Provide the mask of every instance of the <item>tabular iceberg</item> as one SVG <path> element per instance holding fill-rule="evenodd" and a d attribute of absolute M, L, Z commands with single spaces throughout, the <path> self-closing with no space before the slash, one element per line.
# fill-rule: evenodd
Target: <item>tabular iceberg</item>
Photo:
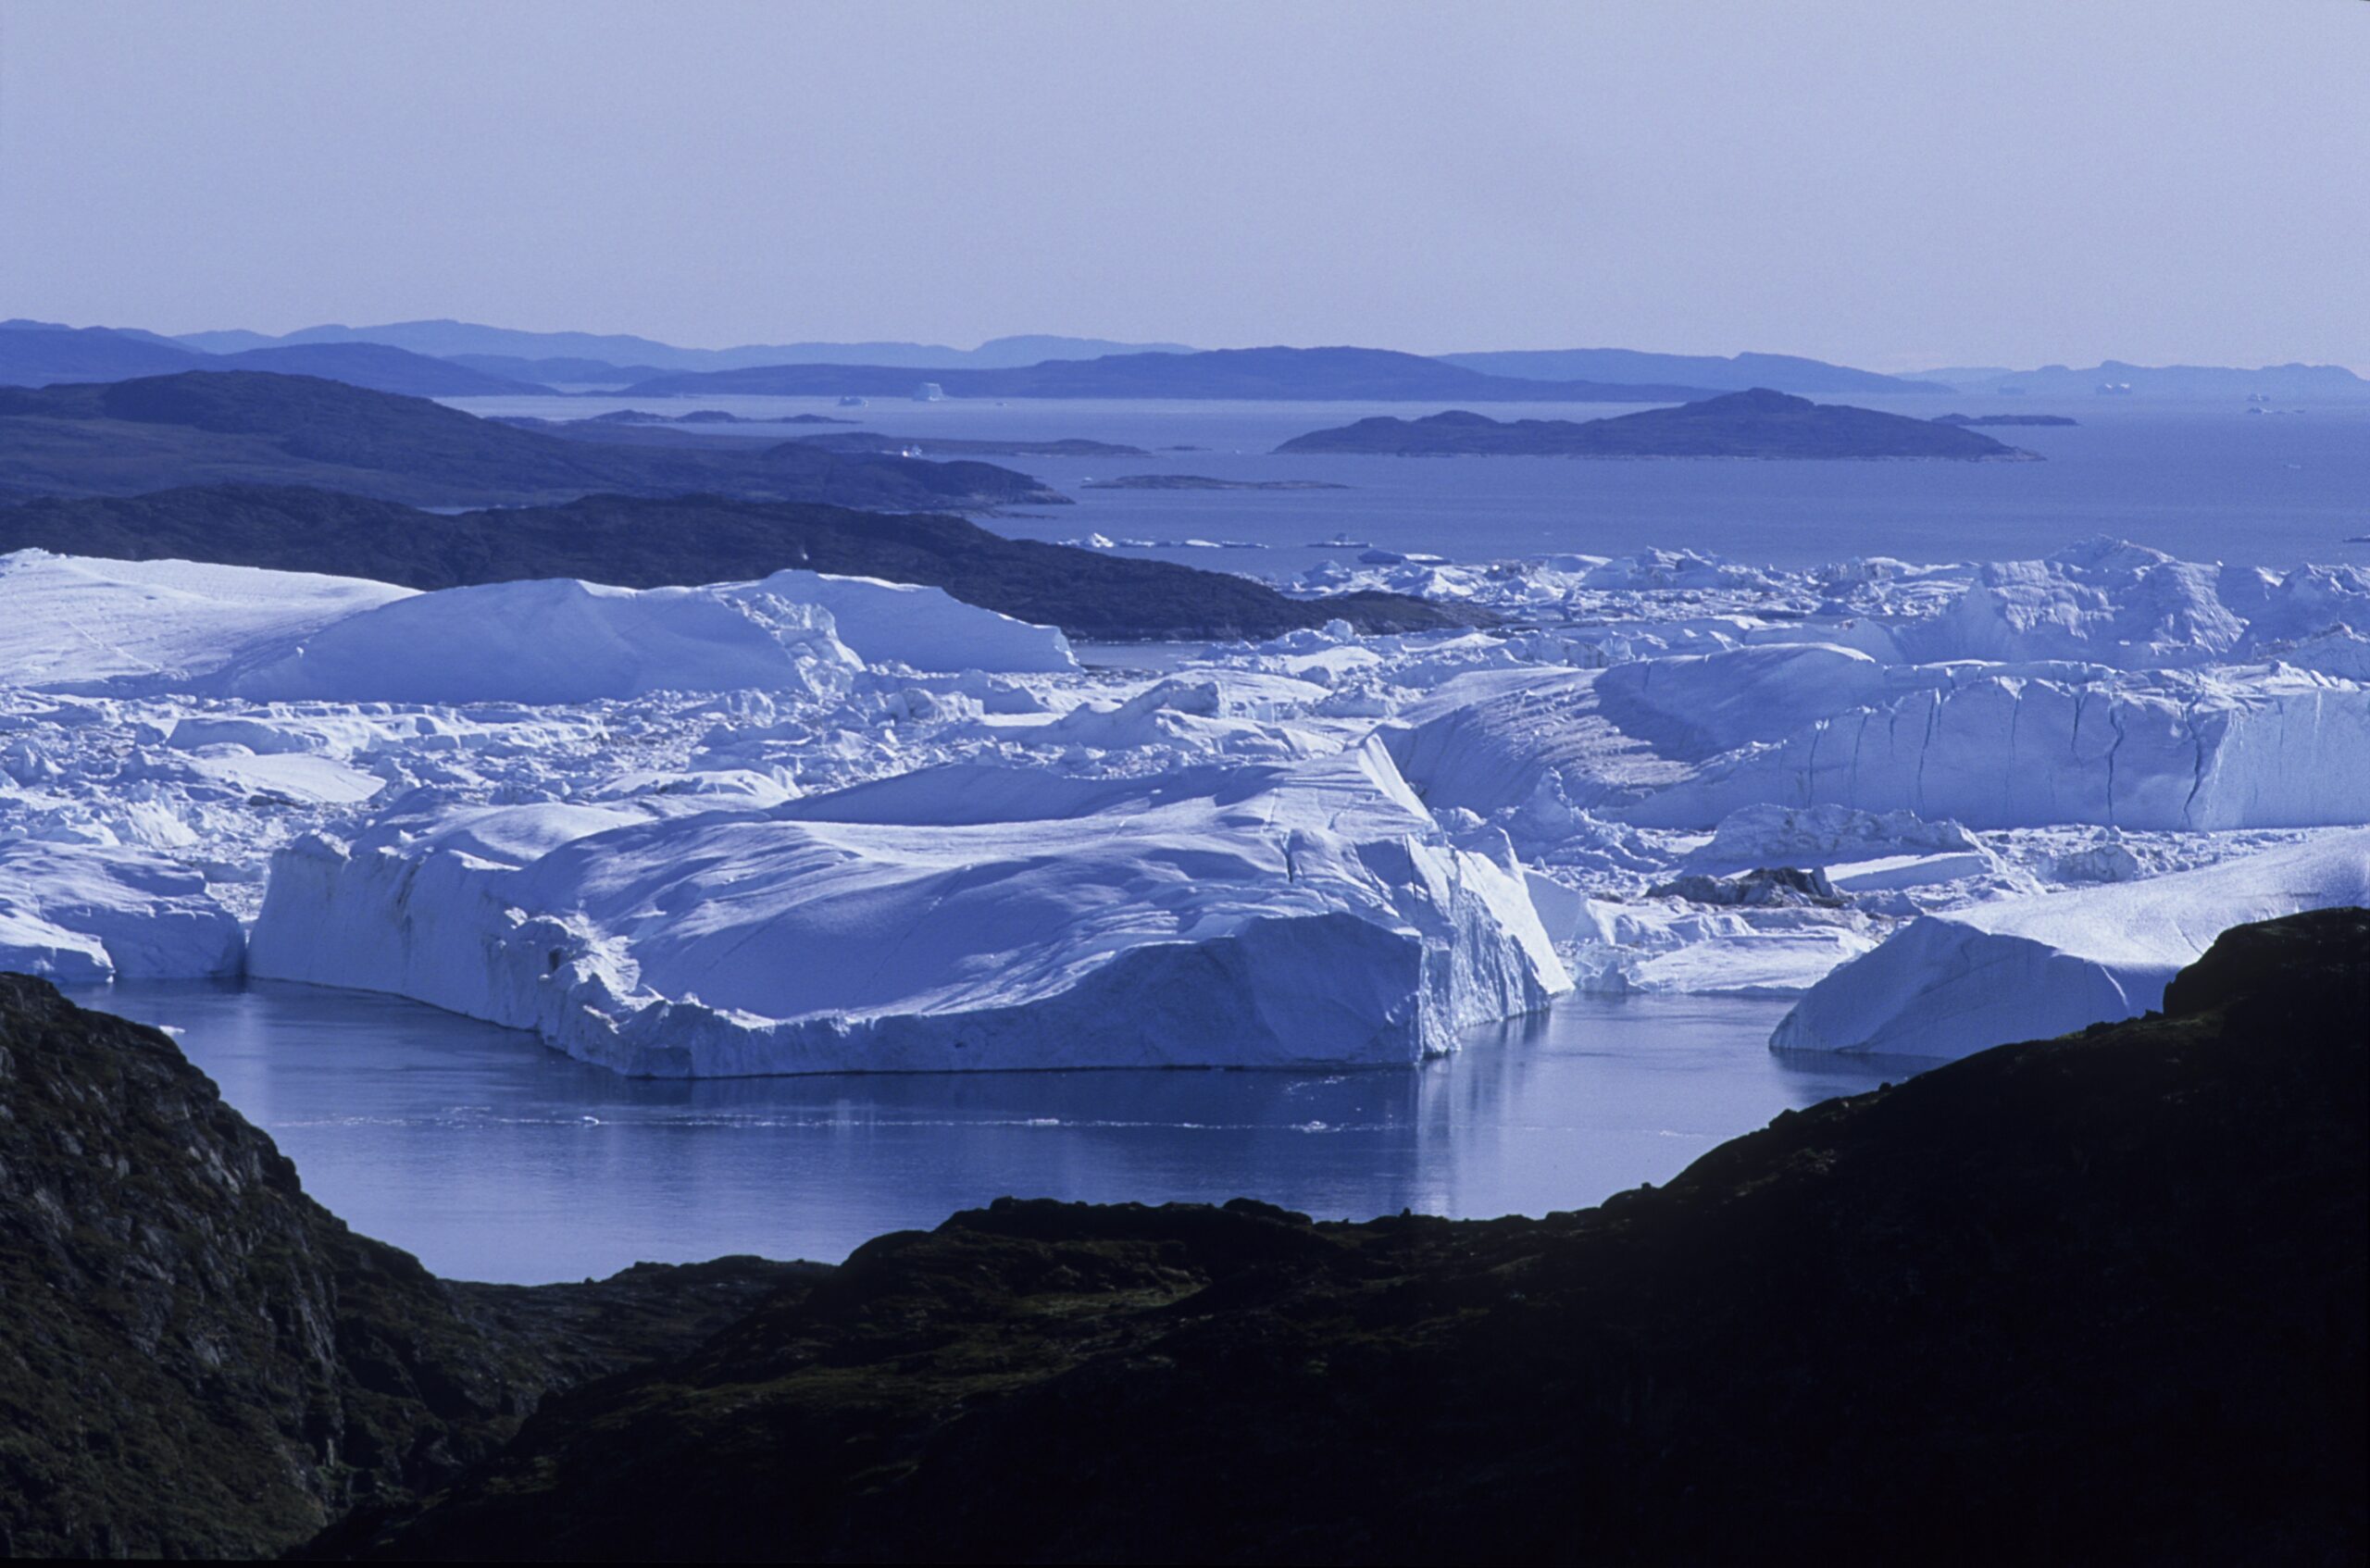
<path fill-rule="evenodd" d="M 326 626 L 299 647 L 230 677 L 231 692 L 245 698 L 433 703 L 511 702 L 561 703 L 633 697 L 660 690 L 843 691 L 867 662 L 927 669 L 1043 672 L 1075 667 L 1063 634 L 954 601 L 940 590 L 791 570 L 751 583 L 631 591 L 564 579 L 505 583 L 422 593 Z"/>
<path fill-rule="evenodd" d="M 49 690 L 171 690 L 243 660 L 266 656 L 333 622 L 413 595 L 411 590 L 361 579 L 171 560 L 134 562 L 57 555 L 37 549 L 0 555 L 0 682 Z"/>
<path fill-rule="evenodd" d="M 2131 1017 L 2159 1006 L 2168 979 L 2232 926 L 2316 908 L 2370 903 L 2370 830 L 2356 829 L 2209 867 L 2141 881 L 2011 900 L 1915 919 L 1866 955 L 1843 964 L 1812 989 L 1774 1031 L 1772 1047 L 1954 1059 L 2003 1042 L 2053 1037 L 2091 1024 Z"/>
<path fill-rule="evenodd" d="M 845 1071 L 1406 1063 L 1450 1050 L 1460 1028 L 1540 1007 L 1569 986 L 1513 864 L 1447 843 L 1377 745 L 1310 762 L 1192 768 L 1141 778 L 1074 778 L 978 764 L 929 768 L 763 811 L 683 812 L 679 803 L 447 808 L 430 799 L 397 809 L 346 848 L 315 835 L 281 852 L 253 942 L 253 973 L 395 992 L 541 1034 L 570 1053 L 633 1075 L 680 1076 Z"/>

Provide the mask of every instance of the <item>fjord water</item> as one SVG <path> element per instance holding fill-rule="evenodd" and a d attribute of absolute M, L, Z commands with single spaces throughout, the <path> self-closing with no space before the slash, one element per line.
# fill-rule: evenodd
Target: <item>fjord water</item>
<path fill-rule="evenodd" d="M 1330 1218 L 1415 1212 L 1466 1218 L 1581 1207 L 1644 1181 L 1664 1182 L 1705 1151 L 1790 1109 L 1905 1076 L 1902 1064 L 1774 1057 L 1765 1044 L 1784 1003 L 1728 998 L 1568 998 L 1550 1013 L 1475 1032 L 1458 1054 L 1415 1069 L 1331 1073 L 1196 1071 L 851 1076 L 687 1082 L 628 1079 L 564 1057 L 530 1037 L 388 996 L 285 983 L 131 982 L 73 990 L 77 1002 L 170 1028 L 187 1055 L 295 1162 L 307 1191 L 360 1231 L 402 1246 L 447 1276 L 525 1283 L 605 1275 L 639 1261 L 682 1262 L 737 1252 L 835 1261 L 867 1238 L 1011 1194 L 1102 1201 L 1220 1201 L 1245 1194 Z"/>
<path fill-rule="evenodd" d="M 2222 402 L 1884 395 L 1834 399 L 1923 418 L 1951 412 L 2070 415 L 2076 427 L 1996 427 L 1985 432 L 2045 462 L 1633 460 L 1502 457 L 1422 458 L 1273 454 L 1289 437 L 1376 415 L 1410 418 L 1441 411 L 1435 404 L 1024 400 L 874 401 L 861 409 L 838 409 L 829 399 L 754 397 L 643 400 L 602 396 L 452 400 L 475 413 L 575 419 L 629 405 L 673 415 L 707 406 L 758 418 L 817 413 L 892 435 L 939 439 L 1093 440 L 1144 448 L 1145 458 L 983 458 L 1033 474 L 1077 502 L 982 519 L 1012 537 L 1237 541 L 1261 549 L 1165 548 L 1150 554 L 1204 566 L 1285 576 L 1342 551 L 1309 547 L 1338 536 L 1403 553 L 1429 552 L 1469 562 L 1572 552 L 1618 555 L 1651 547 L 1694 549 L 1755 564 L 1802 566 L 1869 554 L 1927 562 L 2033 559 L 2095 533 L 2113 533 L 2189 560 L 2283 566 L 2303 562 L 2370 564 L 2370 402 L 2320 404 L 2266 415 Z M 1313 479 L 1349 488 L 1259 492 L 1094 490 L 1085 482 L 1128 474 L 1189 474 L 1230 480 Z M 1486 404 L 1491 417 L 1587 419 L 1632 411 L 1617 404 Z M 699 427 L 722 439 L 781 439 L 782 426 Z"/>

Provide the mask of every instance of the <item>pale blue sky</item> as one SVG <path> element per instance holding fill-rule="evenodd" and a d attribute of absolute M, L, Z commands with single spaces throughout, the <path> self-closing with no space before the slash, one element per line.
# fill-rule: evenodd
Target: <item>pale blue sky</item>
<path fill-rule="evenodd" d="M 1793 351 L 1882 367 L 2052 361 L 2370 361 L 2370 6 L 2354 0 L 2010 0 L 1639 4 L 710 4 L 0 0 L 0 314 L 180 330 L 450 316 L 530 328 L 631 330 L 691 344 L 878 336 L 957 342 L 1029 330 L 1229 344 L 1353 342 L 1426 351 L 1609 344 L 1685 352 Z"/>

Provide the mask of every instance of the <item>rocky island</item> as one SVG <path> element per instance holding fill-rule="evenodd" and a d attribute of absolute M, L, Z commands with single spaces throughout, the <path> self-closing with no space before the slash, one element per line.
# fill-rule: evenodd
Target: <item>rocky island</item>
<path fill-rule="evenodd" d="M 1770 459 L 1912 458 L 1966 460 L 2028 460 L 2034 455 L 1952 424 L 1756 390 L 1596 420 L 1527 419 L 1502 421 L 1461 409 L 1414 419 L 1380 416 L 1293 438 L 1276 449 L 1279 454 L 1351 454 L 1391 455 L 1508 455 L 1601 457 L 1743 457 Z"/>

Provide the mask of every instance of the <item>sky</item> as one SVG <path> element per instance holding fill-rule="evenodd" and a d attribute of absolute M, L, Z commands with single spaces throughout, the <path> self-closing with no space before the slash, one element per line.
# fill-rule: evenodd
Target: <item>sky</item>
<path fill-rule="evenodd" d="M 1447 5 L 977 0 L 778 3 L 481 0 L 0 0 L 0 315 L 181 331 L 451 317 L 527 329 L 632 331 L 688 345 L 875 338 L 951 342 L 1036 330 L 1217 346 L 1351 342 L 1422 352 L 1609 345 L 1688 353 L 1792 352 L 1890 370 L 1974 365 L 2334 362 L 2370 372 L 2370 9 L 2359 0 L 1994 0 L 1952 5 L 1792 0 Z"/>

